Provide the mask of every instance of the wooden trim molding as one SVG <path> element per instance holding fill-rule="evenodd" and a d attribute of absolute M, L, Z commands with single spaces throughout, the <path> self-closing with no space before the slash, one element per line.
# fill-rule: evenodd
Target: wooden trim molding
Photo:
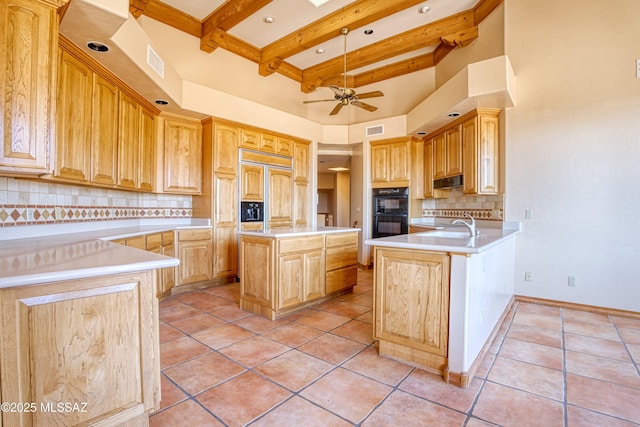
<path fill-rule="evenodd" d="M 515 300 L 519 302 L 525 302 L 535 304 L 545 305 L 573 310 L 586 311 L 588 312 L 636 319 L 640 319 L 640 312 L 636 312 L 625 310 L 595 306 L 561 301 L 516 295 Z"/>

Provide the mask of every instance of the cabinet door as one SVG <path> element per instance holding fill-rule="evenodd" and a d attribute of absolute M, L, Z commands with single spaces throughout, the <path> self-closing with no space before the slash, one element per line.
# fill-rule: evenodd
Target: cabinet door
<path fill-rule="evenodd" d="M 193 122 L 165 119 L 164 126 L 164 191 L 169 193 L 192 194 L 200 194 L 202 186 L 202 128 L 199 122 Z"/>
<path fill-rule="evenodd" d="M 325 256 L 322 250 L 304 254 L 304 285 L 303 300 L 308 301 L 325 296 Z"/>
<path fill-rule="evenodd" d="M 214 233 L 214 251 L 215 255 L 214 260 L 214 270 L 213 274 L 215 278 L 235 276 L 237 271 L 237 230 L 235 226 L 231 227 L 216 227 Z"/>
<path fill-rule="evenodd" d="M 161 289 L 162 293 L 169 293 L 175 285 L 176 267 L 167 267 L 162 270 L 161 274 L 162 276 L 162 285 Z M 174 244 L 170 244 L 163 247 L 163 255 L 170 257 L 175 257 L 175 248 Z"/>
<path fill-rule="evenodd" d="M 445 135 L 446 137 L 446 176 L 453 176 L 462 174 L 462 149 L 461 126 L 459 125 L 446 131 Z"/>
<path fill-rule="evenodd" d="M 57 123 L 56 162 L 54 173 L 55 177 L 81 182 L 89 181 L 90 167 L 90 143 L 93 75 L 89 68 L 66 52 L 61 51 L 60 58 L 57 109 Z"/>
<path fill-rule="evenodd" d="M 308 182 L 304 181 L 295 181 L 294 182 L 294 226 L 305 226 L 310 224 L 310 190 Z"/>
<path fill-rule="evenodd" d="M 432 141 L 433 145 L 433 153 L 434 157 L 433 168 L 433 178 L 435 179 L 442 178 L 446 176 L 447 167 L 446 154 L 446 141 L 445 134 L 443 133 L 433 137 Z"/>
<path fill-rule="evenodd" d="M 49 139 L 54 135 L 55 129 L 54 102 L 57 84 L 55 80 L 57 65 L 58 15 L 55 8 L 45 2 L 26 0 L 11 0 L 0 3 L 0 95 L 0 104 L 2 108 L 0 163 L 0 171 L 22 174 L 44 174 L 49 172 Z"/>
<path fill-rule="evenodd" d="M 268 168 L 269 182 L 269 201 L 268 205 L 269 218 L 269 222 L 292 222 L 292 172 L 289 170 L 284 170 L 271 167 L 272 168 Z"/>
<path fill-rule="evenodd" d="M 300 253 L 293 254 L 281 255 L 278 261 L 278 284 L 278 303 L 277 308 L 278 310 L 297 305 L 303 302 L 304 282 L 304 269 L 305 259 L 304 254 Z"/>
<path fill-rule="evenodd" d="M 371 179 L 372 183 L 381 182 L 387 182 L 390 180 L 389 163 L 388 155 L 389 151 L 387 145 L 376 145 L 371 147 Z"/>
<path fill-rule="evenodd" d="M 294 156 L 293 158 L 294 166 L 294 180 L 299 181 L 309 181 L 310 173 L 310 167 L 309 163 L 310 159 L 309 154 L 309 144 L 300 142 L 294 142 L 293 152 Z"/>
<path fill-rule="evenodd" d="M 293 151 L 293 141 L 285 138 L 278 137 L 277 140 L 276 153 L 282 155 L 287 156 L 291 156 Z"/>
<path fill-rule="evenodd" d="M 238 128 L 216 123 L 215 126 L 213 154 L 213 173 L 237 174 L 238 161 Z M 243 129 L 242 134 L 243 139 L 246 136 Z"/>
<path fill-rule="evenodd" d="M 178 281 L 177 286 L 181 286 L 187 284 L 212 279 L 213 261 L 212 252 L 212 240 L 200 241 L 179 242 L 178 247 L 180 263 L 178 267 Z"/>
<path fill-rule="evenodd" d="M 241 236 L 240 243 L 240 259 L 243 263 L 241 268 L 240 277 L 241 295 L 247 297 L 262 306 L 269 308 L 274 308 L 273 291 L 274 280 L 273 275 L 274 261 L 272 256 L 274 249 L 273 239 L 258 238 L 250 236 Z"/>
<path fill-rule="evenodd" d="M 419 251 L 375 248 L 375 280 L 377 284 L 375 299 L 375 338 L 391 342 L 443 357 L 447 357 L 449 297 L 449 257 L 444 254 L 430 253 Z M 407 280 L 408 277 L 421 278 L 420 280 Z"/>
<path fill-rule="evenodd" d="M 464 173 L 463 178 L 463 193 L 468 194 L 473 194 L 477 193 L 478 174 L 477 165 L 478 152 L 477 151 L 477 116 L 465 121 L 462 125 L 463 166 Z"/>
<path fill-rule="evenodd" d="M 262 166 L 243 164 L 241 167 L 241 200 L 246 201 L 263 201 L 264 197 L 264 167 Z"/>
<path fill-rule="evenodd" d="M 240 137 L 239 146 L 243 148 L 247 148 L 257 150 L 260 148 L 260 133 L 258 132 L 246 129 L 241 129 L 240 133 Z"/>
<path fill-rule="evenodd" d="M 118 186 L 131 189 L 136 189 L 138 184 L 138 172 L 140 144 L 139 137 L 140 134 L 139 129 L 139 105 L 130 97 L 120 92 L 119 95 L 119 127 L 118 150 Z"/>
<path fill-rule="evenodd" d="M 433 139 L 430 139 L 424 142 L 424 162 L 423 166 L 424 176 L 424 198 L 430 198 L 434 196 L 433 180 L 434 178 L 433 166 L 434 162 L 433 153 Z"/>
<path fill-rule="evenodd" d="M 139 136 L 140 146 L 138 170 L 139 174 L 138 179 L 138 189 L 145 191 L 153 191 L 153 187 L 155 180 L 156 154 L 156 128 L 155 115 L 140 107 L 140 138 Z"/>
<path fill-rule="evenodd" d="M 272 135 L 262 133 L 260 137 L 260 151 L 275 153 L 276 151 L 277 139 L 278 138 Z"/>
<path fill-rule="evenodd" d="M 478 134 L 478 156 L 479 184 L 478 193 L 485 194 L 497 194 L 501 192 L 500 183 L 500 155 L 499 132 L 499 115 L 479 114 L 478 119 L 480 130 Z"/>
<path fill-rule="evenodd" d="M 91 139 L 91 155 L 92 159 L 91 182 L 106 185 L 116 185 L 118 147 L 117 149 L 118 133 L 118 89 L 112 84 L 94 73 Z"/>
<path fill-rule="evenodd" d="M 390 181 L 408 181 L 410 178 L 410 143 L 406 141 L 402 142 L 393 143 L 389 145 L 389 175 Z"/>
<path fill-rule="evenodd" d="M 235 175 L 215 174 L 213 178 L 214 200 L 214 226 L 220 226 L 227 227 L 231 226 L 236 227 L 238 219 L 237 210 L 237 178 Z"/>

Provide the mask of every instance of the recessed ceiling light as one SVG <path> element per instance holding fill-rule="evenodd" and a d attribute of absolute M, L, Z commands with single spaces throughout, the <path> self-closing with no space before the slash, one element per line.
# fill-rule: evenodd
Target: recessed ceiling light
<path fill-rule="evenodd" d="M 419 13 L 423 13 L 422 14 L 426 13 L 430 11 L 430 6 L 425 6 L 427 5 L 420 7 L 419 9 Z"/>
<path fill-rule="evenodd" d="M 366 29 L 365 31 L 364 29 L 364 34 L 369 35 L 373 34 L 374 31 L 371 29 Z"/>
<path fill-rule="evenodd" d="M 274 23 L 275 20 L 274 19 L 272 16 L 265 16 L 263 19 L 264 22 L 268 24 Z"/>
<path fill-rule="evenodd" d="M 325 53 L 325 50 L 323 48 L 319 48 L 315 50 L 316 54 L 321 54 Z"/>
<path fill-rule="evenodd" d="M 314 6 L 318 7 L 329 1 L 330 0 L 310 0 L 308 1 L 314 5 Z"/>
<path fill-rule="evenodd" d="M 167 101 L 162 99 L 158 99 L 154 101 L 156 104 L 161 105 L 167 105 L 170 103 Z"/>
<path fill-rule="evenodd" d="M 423 136 L 427 134 L 425 131 L 420 131 L 416 133 L 418 134 L 416 135 Z"/>
<path fill-rule="evenodd" d="M 331 168 L 326 168 L 329 170 L 339 172 L 345 171 L 349 171 L 350 170 L 349 168 L 341 167 L 329 167 Z"/>
<path fill-rule="evenodd" d="M 90 49 L 97 52 L 104 53 L 109 51 L 110 50 L 109 46 L 99 42 L 88 42 L 86 46 Z"/>
<path fill-rule="evenodd" d="M 460 113 L 458 112 L 451 112 L 447 114 L 447 116 L 452 118 L 460 116 Z"/>

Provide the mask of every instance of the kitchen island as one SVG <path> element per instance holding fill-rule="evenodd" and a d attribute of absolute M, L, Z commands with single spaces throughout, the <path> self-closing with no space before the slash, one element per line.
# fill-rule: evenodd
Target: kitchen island
<path fill-rule="evenodd" d="M 357 249 L 359 228 L 323 227 L 297 227 L 295 228 L 279 228 L 263 231 L 240 231 L 240 282 L 241 286 L 240 305 L 242 309 L 273 320 L 340 294 L 351 291 L 357 282 Z"/>
<path fill-rule="evenodd" d="M 374 246 L 374 338 L 378 340 L 380 354 L 404 360 L 441 374 L 447 382 L 463 387 L 468 386 L 502 319 L 513 303 L 514 283 L 515 235 L 519 233 L 519 224 L 505 223 L 502 228 L 479 228 L 479 235 L 472 238 L 466 229 L 458 227 L 366 240 L 365 244 Z"/>

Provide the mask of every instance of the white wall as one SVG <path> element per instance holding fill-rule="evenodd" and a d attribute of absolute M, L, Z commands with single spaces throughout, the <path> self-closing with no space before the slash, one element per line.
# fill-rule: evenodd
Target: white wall
<path fill-rule="evenodd" d="M 585 3 L 579 0 L 542 0 L 534 2 L 507 0 L 505 6 L 506 53 L 510 58 L 517 77 L 518 97 L 517 107 L 506 111 L 506 221 L 523 221 L 523 232 L 518 239 L 516 261 L 516 294 L 640 312 L 640 190 L 640 81 L 635 74 L 635 60 L 640 57 L 640 2 L 633 0 Z M 569 274 L 577 277 L 576 287 L 566 286 Z M 524 271 L 533 272 L 533 282 L 524 282 Z M 525 221 L 524 214 L 526 208 L 532 209 L 534 218 Z"/>

